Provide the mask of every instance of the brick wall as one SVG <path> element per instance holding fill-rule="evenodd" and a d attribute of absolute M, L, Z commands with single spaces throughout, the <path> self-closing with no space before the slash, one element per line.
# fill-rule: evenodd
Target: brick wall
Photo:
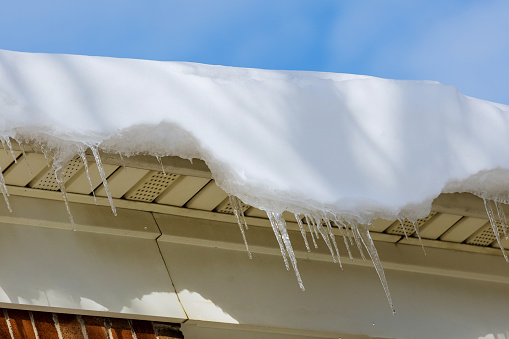
<path fill-rule="evenodd" d="M 7 339 L 91 339 L 171 339 L 184 338 L 180 330 L 180 324 L 145 321 L 125 319 L 87 316 L 57 313 L 53 313 L 17 310 L 9 309 L 0 309 L 0 339 Z"/>

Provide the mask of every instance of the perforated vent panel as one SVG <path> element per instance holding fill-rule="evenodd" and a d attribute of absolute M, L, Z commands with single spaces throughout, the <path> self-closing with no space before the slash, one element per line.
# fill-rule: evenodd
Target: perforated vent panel
<path fill-rule="evenodd" d="M 229 198 L 226 198 L 223 202 L 216 207 L 215 211 L 221 213 L 229 214 L 233 214 L 233 209 L 230 203 Z M 243 212 L 247 212 L 245 211 L 250 208 L 250 206 L 241 202 L 239 198 L 239 201 Z"/>
<path fill-rule="evenodd" d="M 142 180 L 135 188 L 126 193 L 124 197 L 125 199 L 132 200 L 148 202 L 152 202 L 154 200 L 176 180 L 181 175 L 169 173 L 165 175 L 161 172 L 155 172 Z"/>
<path fill-rule="evenodd" d="M 496 237 L 490 224 L 489 224 L 477 233 L 473 235 L 465 241 L 467 244 L 486 247 L 491 245 L 496 239 Z M 496 221 L 497 228 L 500 236 L 505 238 L 500 222 Z"/>
<path fill-rule="evenodd" d="M 386 233 L 404 236 L 406 231 L 407 236 L 410 236 L 415 233 L 414 226 L 409 220 L 405 219 L 402 226 L 400 222 L 398 222 L 389 228 L 386 232 Z M 437 212 L 431 212 L 427 217 L 420 219 L 419 218 L 415 224 L 416 227 L 420 229 L 424 224 L 437 214 Z M 405 231 L 403 231 L 403 226 L 404 228 Z"/>
<path fill-rule="evenodd" d="M 54 170 L 51 169 L 44 173 L 43 173 L 41 177 L 35 179 L 30 185 L 33 188 L 48 190 L 57 191 L 60 189 L 58 184 L 55 178 Z M 66 165 L 64 169 L 64 183 L 66 182 L 84 166 L 81 157 L 77 156 Z"/>

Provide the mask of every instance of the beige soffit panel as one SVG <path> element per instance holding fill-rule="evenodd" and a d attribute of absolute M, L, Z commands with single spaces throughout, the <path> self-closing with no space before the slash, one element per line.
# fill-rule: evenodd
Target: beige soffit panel
<path fill-rule="evenodd" d="M 112 175 L 108 177 L 107 181 L 109 190 L 113 198 L 120 198 L 141 180 L 150 171 L 145 169 L 131 168 L 127 168 L 119 167 Z M 96 196 L 100 196 L 107 197 L 106 191 L 102 183 L 95 191 Z"/>
<path fill-rule="evenodd" d="M 438 213 L 420 228 L 420 236 L 423 238 L 432 239 L 436 239 L 438 238 L 451 227 L 459 220 L 461 219 L 461 216 L 448 214 L 444 214 Z"/>
<path fill-rule="evenodd" d="M 132 200 L 148 202 L 152 202 L 177 179 L 181 176 L 180 175 L 171 173 L 167 173 L 165 174 L 161 172 L 151 171 L 142 179 L 131 189 L 123 197 L 128 200 Z"/>
<path fill-rule="evenodd" d="M 92 191 L 94 189 L 102 183 L 102 180 L 96 163 L 90 163 L 88 164 L 90 183 L 88 179 L 86 170 L 84 166 L 66 183 L 66 188 L 67 192 L 73 193 L 86 194 L 90 194 Z M 119 166 L 113 165 L 103 164 L 103 170 L 107 179 Z"/>
<path fill-rule="evenodd" d="M 372 225 L 369 226 L 369 230 L 375 232 L 383 232 L 390 226 L 396 223 L 400 224 L 399 223 L 399 221 L 390 220 L 380 219 L 375 219 L 374 221 L 373 219 Z"/>
<path fill-rule="evenodd" d="M 214 210 L 228 195 L 220 188 L 216 185 L 215 181 L 211 181 L 192 198 L 186 205 L 186 207 L 193 209 L 203 210 L 210 211 Z"/>
<path fill-rule="evenodd" d="M 7 185 L 18 186 L 26 186 L 34 177 L 38 176 L 42 172 L 48 170 L 48 160 L 41 154 L 31 153 L 26 154 L 26 161 L 19 161 L 13 164 L 5 171 L 4 175 L 5 181 Z"/>
<path fill-rule="evenodd" d="M 15 161 L 11 152 L 5 152 L 0 150 L 0 167 L 2 171 L 6 170 L 8 166 L 12 164 Z M 21 152 L 17 151 L 14 151 L 14 157 L 20 161 L 24 160 L 20 158 L 20 156 Z"/>
<path fill-rule="evenodd" d="M 53 169 L 49 168 L 46 172 L 42 172 L 32 180 L 29 184 L 30 187 L 40 189 L 51 190 L 56 191 L 60 189 L 60 188 L 55 178 L 55 173 Z M 68 163 L 65 167 L 63 172 L 64 174 L 64 184 L 68 181 L 83 167 L 84 167 L 82 159 L 78 156 L 77 156 Z"/>
<path fill-rule="evenodd" d="M 156 198 L 155 203 L 182 207 L 184 205 L 206 185 L 211 180 L 207 178 L 196 177 L 190 176 L 182 176 L 178 179 L 169 187 L 158 197 Z"/>
<path fill-rule="evenodd" d="M 232 206 L 231 206 L 229 197 L 228 197 L 225 199 L 216 207 L 215 212 L 223 213 L 234 214 Z M 242 211 L 245 212 L 250 206 L 241 202 L 240 201 L 241 208 L 242 206 Z"/>
<path fill-rule="evenodd" d="M 263 218 L 267 219 L 268 218 L 266 212 L 255 207 L 250 207 L 245 213 L 245 215 L 252 217 Z"/>
<path fill-rule="evenodd" d="M 446 232 L 440 237 L 440 240 L 458 243 L 461 243 L 479 229 L 487 224 L 487 220 L 471 217 L 464 217 L 454 225 Z"/>
<path fill-rule="evenodd" d="M 488 222 L 487 225 L 483 227 L 476 232 L 467 239 L 466 242 L 467 244 L 481 246 L 490 246 L 496 239 L 491 226 Z"/>
<path fill-rule="evenodd" d="M 398 235 L 403 236 L 405 235 L 405 231 L 407 236 L 410 236 L 415 233 L 414 227 L 413 223 L 406 219 L 404 221 L 403 219 L 403 224 L 402 226 L 401 222 L 396 222 L 389 227 L 386 231 L 386 233 Z M 420 228 L 433 217 L 436 215 L 436 212 L 431 212 L 427 217 L 420 219 L 419 218 L 415 224 L 416 227 Z M 404 231 L 403 229 L 404 226 Z"/>

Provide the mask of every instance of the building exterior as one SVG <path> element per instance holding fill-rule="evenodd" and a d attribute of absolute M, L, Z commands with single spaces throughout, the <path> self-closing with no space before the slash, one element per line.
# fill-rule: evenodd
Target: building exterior
<path fill-rule="evenodd" d="M 163 158 L 164 175 L 156 158 L 139 156 L 121 160 L 117 155 L 103 154 L 102 159 L 118 215 L 113 215 L 96 165 L 91 156 L 88 164 L 94 197 L 81 159 L 72 160 L 66 167 L 66 187 L 77 232 L 72 230 L 62 197 L 46 159 L 36 148 L 27 149 L 26 160 L 15 144 L 16 163 L 9 152 L 0 152 L 0 163 L 10 196 L 9 201 L 13 211 L 9 212 L 5 204 L 0 205 L 0 306 L 6 311 L 0 321 L 0 333 L 4 336 L 31 337 L 35 334 L 17 334 L 16 329 L 40 323 L 29 317 L 42 317 L 54 326 L 58 337 L 95 337 L 90 324 L 94 322 L 106 337 L 169 338 L 265 338 L 272 339 L 333 338 L 508 338 L 509 269 L 496 242 L 481 199 L 469 194 L 440 195 L 434 202 L 431 214 L 418 222 L 425 255 L 410 223 L 403 222 L 408 240 L 399 221 L 377 220 L 370 229 L 383 265 L 397 313 L 393 316 L 375 270 L 369 260 L 363 260 L 357 248 L 351 245 L 354 261 L 350 260 L 339 230 L 334 230 L 342 258 L 343 268 L 333 263 L 327 246 L 320 239 L 318 248 L 307 252 L 293 215 L 285 215 L 306 291 L 300 290 L 293 272 L 286 270 L 269 222 L 263 211 L 243 205 L 249 227 L 246 235 L 253 258 L 249 259 L 226 193 L 217 187 L 205 163 L 169 157 Z M 72 324 L 86 330 L 73 332 L 61 324 Z M 136 332 L 141 325 L 152 329 Z M 39 327 L 39 339 L 47 333 Z"/>

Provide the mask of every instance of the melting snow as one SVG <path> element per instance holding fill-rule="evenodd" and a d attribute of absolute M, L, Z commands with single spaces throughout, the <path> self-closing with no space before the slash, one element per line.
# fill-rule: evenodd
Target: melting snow
<path fill-rule="evenodd" d="M 81 56 L 37 54 L 0 51 L 0 138 L 12 152 L 11 140 L 40 145 L 45 156 L 52 158 L 55 174 L 72 220 L 65 192 L 63 167 L 77 154 L 83 159 L 86 147 L 92 150 L 114 214 L 115 209 L 101 163 L 99 149 L 124 155 L 151 154 L 161 161 L 161 156 L 178 156 L 189 159 L 200 158 L 206 161 L 218 185 L 228 193 L 244 240 L 247 227 L 241 207 L 241 202 L 266 210 L 288 269 L 287 255 L 303 289 L 282 212 L 287 211 L 294 213 L 309 251 L 303 218 L 309 229 L 313 246 L 321 236 L 330 250 L 333 261 L 341 261 L 332 228 L 338 226 L 351 259 L 350 245 L 356 244 L 362 254 L 362 244 L 374 263 L 392 307 L 386 281 L 377 253 L 365 224 L 376 218 L 417 220 L 428 215 L 432 200 L 442 192 L 471 192 L 485 199 L 487 211 L 495 234 L 500 242 L 498 223 L 507 234 L 507 222 L 499 203 L 509 201 L 508 189 L 499 183 L 509 180 L 509 126 L 509 107 L 464 96 L 453 87 L 430 81 L 398 81 L 365 76 L 311 72 L 258 70 L 177 62 L 163 62 Z M 8 205 L 8 190 L 0 174 L 0 188 Z"/>

